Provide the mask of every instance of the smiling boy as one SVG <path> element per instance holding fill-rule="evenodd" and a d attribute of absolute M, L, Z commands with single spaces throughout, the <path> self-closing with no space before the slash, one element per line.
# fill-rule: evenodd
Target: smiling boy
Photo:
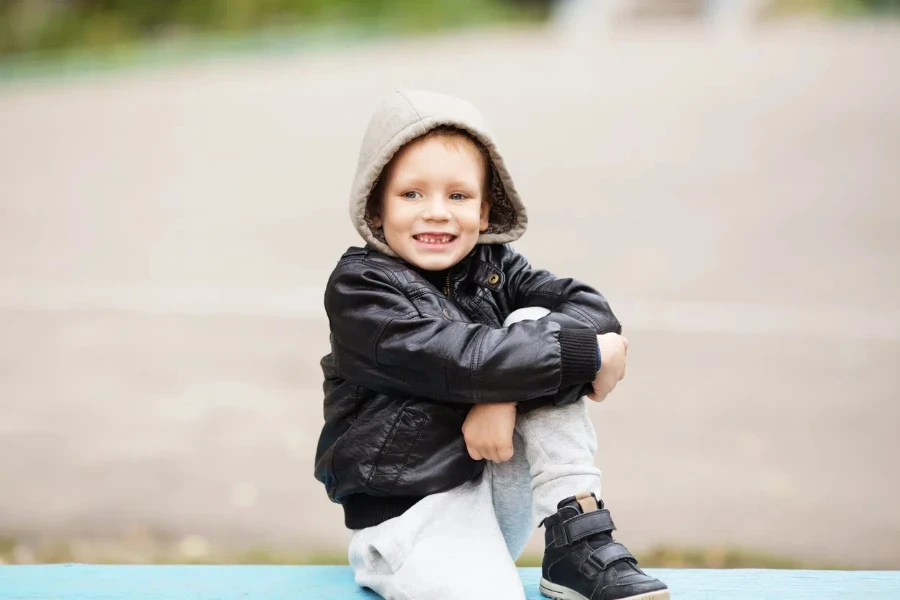
<path fill-rule="evenodd" d="M 329 279 L 325 299 L 333 351 L 323 359 L 325 422 L 316 453 L 316 474 L 332 499 L 343 506 L 346 526 L 353 531 L 348 554 L 358 583 L 389 599 L 525 598 L 514 562 L 537 524 L 544 526 L 546 543 L 540 590 L 545 596 L 570 600 L 668 600 L 667 586 L 645 574 L 627 549 L 612 538 L 613 522 L 600 497 L 600 473 L 594 464 L 596 440 L 584 397 L 601 402 L 625 374 L 627 343 L 604 297 L 588 285 L 535 268 L 506 244 L 520 238 L 527 225 L 526 211 L 502 157 L 478 110 L 461 99 L 428 92 L 397 92 L 375 111 L 364 138 L 350 203 L 351 219 L 368 245 L 346 251 Z"/>

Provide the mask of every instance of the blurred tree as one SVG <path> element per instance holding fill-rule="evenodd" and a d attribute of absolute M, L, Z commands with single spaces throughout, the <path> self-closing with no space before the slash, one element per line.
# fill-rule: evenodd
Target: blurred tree
<path fill-rule="evenodd" d="M 385 24 L 406 30 L 428 29 L 526 17 L 534 13 L 509 0 L 301 0 L 0 0 L 0 56 L 30 51 L 58 52 L 81 47 L 102 47 L 133 40 L 200 32 L 238 33 L 280 27 L 317 24 L 359 26 Z"/>
<path fill-rule="evenodd" d="M 432 30 L 446 27 L 470 24 L 546 17 L 554 0 L 167 0 L 0 0 L 0 56 L 26 52 L 59 53 L 70 49 L 108 47 L 130 41 L 202 32 L 239 33 L 281 27 L 322 24 L 355 26 L 384 25 L 406 31 Z M 819 8 L 847 14 L 869 11 L 880 13 L 900 13 L 900 0 L 777 0 L 776 4 L 789 8 Z"/>

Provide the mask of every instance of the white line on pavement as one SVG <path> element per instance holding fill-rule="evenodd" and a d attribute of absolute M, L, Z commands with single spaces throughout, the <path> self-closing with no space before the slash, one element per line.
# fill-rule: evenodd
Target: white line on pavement
<path fill-rule="evenodd" d="M 0 310 L 11 311 L 68 312 L 82 311 L 195 316 L 211 315 L 245 317 L 324 318 L 323 286 L 302 286 L 279 289 L 270 287 L 226 285 L 123 285 L 27 284 L 6 282 L 0 285 Z M 616 299 L 613 303 L 626 331 L 644 330 L 666 332 L 752 334 L 790 334 L 827 337 L 842 334 L 855 339 L 900 340 L 900 311 L 862 306 L 814 305 L 780 305 L 710 302 L 628 301 Z"/>

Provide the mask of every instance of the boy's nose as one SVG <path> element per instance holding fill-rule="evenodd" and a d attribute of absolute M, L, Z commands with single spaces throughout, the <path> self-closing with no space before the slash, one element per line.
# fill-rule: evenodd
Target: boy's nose
<path fill-rule="evenodd" d="M 427 220 L 449 220 L 451 216 L 447 202 L 443 199 L 438 197 L 439 198 L 434 198 L 427 202 L 423 217 Z"/>

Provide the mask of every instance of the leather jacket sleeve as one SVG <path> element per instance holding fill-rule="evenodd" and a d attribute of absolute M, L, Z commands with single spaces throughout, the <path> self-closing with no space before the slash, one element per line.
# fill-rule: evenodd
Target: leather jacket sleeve
<path fill-rule="evenodd" d="M 621 334 L 622 328 L 605 298 L 599 292 L 587 285 L 571 278 L 558 278 L 547 270 L 533 269 L 525 257 L 509 249 L 509 255 L 504 268 L 508 293 L 513 307 L 540 306 L 552 311 L 541 320 L 550 320 L 564 327 L 583 327 L 595 334 L 600 334 L 612 332 Z M 562 406 L 575 402 L 592 391 L 592 385 L 588 383 L 562 387 L 559 391 L 546 397 L 518 407 L 519 412 L 527 412 L 541 406 L 551 405 Z"/>
<path fill-rule="evenodd" d="M 379 392 L 428 398 L 436 401 L 458 403 L 501 402 L 521 402 L 557 393 L 560 389 L 582 385 L 593 380 L 596 372 L 596 336 L 591 330 L 561 327 L 556 321 L 544 320 L 518 323 L 508 328 L 495 329 L 486 325 L 453 320 L 441 316 L 423 315 L 406 295 L 394 272 L 363 260 L 340 262 L 329 280 L 325 296 L 325 306 L 332 332 L 332 346 L 337 369 L 351 383 Z"/>
<path fill-rule="evenodd" d="M 562 326 L 571 326 L 573 321 L 591 329 L 598 335 L 611 332 L 621 334 L 622 328 L 603 295 L 589 286 L 572 278 L 558 278 L 548 271 L 540 269 L 533 269 L 525 257 L 510 250 L 511 256 L 504 268 L 508 291 L 514 307 L 539 306 L 549 309 L 552 313 L 544 318 L 554 320 Z"/>

